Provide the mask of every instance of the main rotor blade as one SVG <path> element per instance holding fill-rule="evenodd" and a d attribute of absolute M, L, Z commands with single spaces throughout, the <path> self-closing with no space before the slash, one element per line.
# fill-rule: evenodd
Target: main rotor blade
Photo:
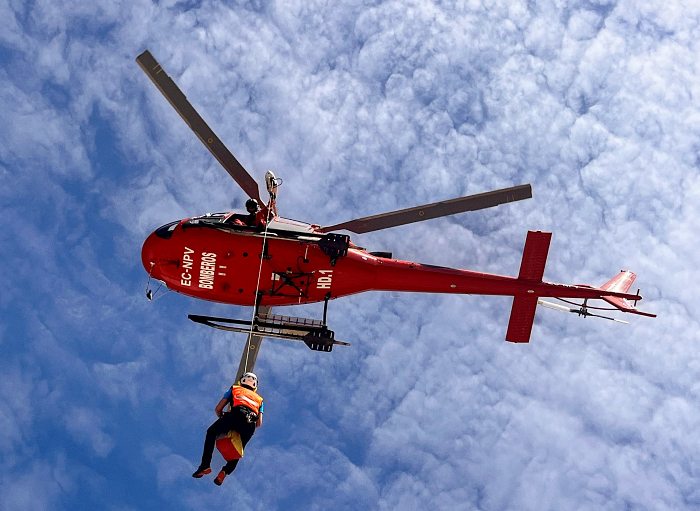
<path fill-rule="evenodd" d="M 505 203 L 527 199 L 532 197 L 531 184 L 517 186 L 419 206 L 352 220 L 329 226 L 323 227 L 317 232 L 329 232 L 343 229 L 360 234 L 455 214 L 493 207 Z"/>
<path fill-rule="evenodd" d="M 186 96 L 164 70 L 147 49 L 135 59 L 143 70 L 201 141 L 249 197 L 256 199 L 261 203 L 257 183 L 226 147 L 198 113 L 188 100 Z"/>
<path fill-rule="evenodd" d="M 238 370 L 236 374 L 236 382 L 238 382 L 244 373 L 254 371 L 256 361 L 263 338 L 263 336 L 251 332 L 248 336 L 245 346 L 243 350 Z M 260 306 L 258 309 L 258 313 L 264 315 L 268 315 L 272 307 L 266 306 Z"/>

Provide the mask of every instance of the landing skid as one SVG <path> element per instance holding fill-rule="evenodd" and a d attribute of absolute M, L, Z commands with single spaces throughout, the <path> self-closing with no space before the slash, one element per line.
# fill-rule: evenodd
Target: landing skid
<path fill-rule="evenodd" d="M 266 337 L 277 338 L 304 342 L 311 349 L 316 351 L 331 352 L 334 345 L 350 346 L 349 343 L 334 339 L 334 332 L 327 327 L 322 321 L 312 319 L 261 313 L 255 316 L 252 325 L 252 333 Z M 244 333 L 251 333 L 251 322 L 247 321 L 234 319 L 190 314 L 188 318 L 195 322 L 221 330 Z"/>

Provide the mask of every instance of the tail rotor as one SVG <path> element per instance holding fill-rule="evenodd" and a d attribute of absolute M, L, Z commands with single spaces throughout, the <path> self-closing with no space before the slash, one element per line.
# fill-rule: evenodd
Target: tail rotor
<path fill-rule="evenodd" d="M 613 321 L 625 324 L 629 324 L 629 322 L 612 317 L 602 315 L 590 312 L 586 300 L 581 304 L 576 307 L 571 307 L 538 299 L 537 303 L 547 308 L 563 312 L 574 313 L 582 317 L 594 317 Z"/>

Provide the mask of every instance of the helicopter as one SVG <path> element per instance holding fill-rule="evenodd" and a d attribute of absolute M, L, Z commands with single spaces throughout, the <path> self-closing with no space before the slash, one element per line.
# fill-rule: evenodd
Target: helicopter
<path fill-rule="evenodd" d="M 268 170 L 264 177 L 269 199 L 263 203 L 257 183 L 212 130 L 147 49 L 136 58 L 137 63 L 211 153 L 242 189 L 253 206 L 247 216 L 232 212 L 211 213 L 170 222 L 158 228 L 146 238 L 141 251 L 142 263 L 149 277 L 147 297 L 152 298 L 151 279 L 161 281 L 168 289 L 194 298 L 235 305 L 255 307 L 252 321 L 190 314 L 190 320 L 218 329 L 249 334 L 238 370 L 238 376 L 253 369 L 263 337 L 301 341 L 314 351 L 331 352 L 334 345 L 350 345 L 337 339 L 326 323 L 329 300 L 367 291 L 388 291 L 513 296 L 513 302 L 505 336 L 506 342 L 529 343 L 537 305 L 568 312 L 620 321 L 590 310 L 611 310 L 651 317 L 656 315 L 636 309 L 641 294 L 628 292 L 637 276 L 631 271 L 623 270 L 600 287 L 545 282 L 543 278 L 551 237 L 550 232 L 528 231 L 518 276 L 506 276 L 399 260 L 388 252 L 371 252 L 353 243 L 344 231 L 361 234 L 532 198 L 532 186 L 526 184 L 355 219 L 327 226 L 306 223 L 278 216 L 277 197 L 281 180 Z M 272 314 L 270 308 L 323 302 L 322 320 Z M 608 307 L 591 306 L 588 300 L 602 300 Z M 543 301 L 543 297 L 555 298 L 568 305 Z"/>

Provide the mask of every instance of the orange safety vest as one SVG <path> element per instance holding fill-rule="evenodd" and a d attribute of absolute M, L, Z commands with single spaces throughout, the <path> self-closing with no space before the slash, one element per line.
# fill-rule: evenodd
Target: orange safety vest
<path fill-rule="evenodd" d="M 230 405 L 232 409 L 238 406 L 243 406 L 251 410 L 255 413 L 258 414 L 263 401 L 262 397 L 254 391 L 248 389 L 242 386 L 233 384 L 231 388 L 232 392 L 232 397 Z"/>

